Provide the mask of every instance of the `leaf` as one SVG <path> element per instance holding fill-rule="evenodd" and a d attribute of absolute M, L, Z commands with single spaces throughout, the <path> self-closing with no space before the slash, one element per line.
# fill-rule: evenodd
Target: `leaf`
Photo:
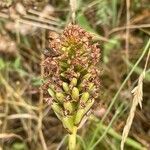
<path fill-rule="evenodd" d="M 93 33 L 97 33 L 95 31 L 90 25 L 88 21 L 84 15 L 83 12 L 79 12 L 77 16 L 77 20 L 78 24 L 86 30 Z"/>
<path fill-rule="evenodd" d="M 20 69 L 21 61 L 20 57 L 17 57 L 14 62 L 13 64 L 14 68 L 18 69 L 19 67 Z"/>
<path fill-rule="evenodd" d="M 6 65 L 3 59 L 1 57 L 0 59 L 0 70 L 4 68 Z"/>

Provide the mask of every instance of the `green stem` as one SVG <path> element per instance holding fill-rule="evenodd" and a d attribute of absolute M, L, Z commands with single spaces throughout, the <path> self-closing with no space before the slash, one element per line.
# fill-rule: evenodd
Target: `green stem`
<path fill-rule="evenodd" d="M 76 141 L 77 127 L 75 126 L 74 125 L 72 134 L 69 135 L 69 150 L 75 150 L 76 146 Z"/>

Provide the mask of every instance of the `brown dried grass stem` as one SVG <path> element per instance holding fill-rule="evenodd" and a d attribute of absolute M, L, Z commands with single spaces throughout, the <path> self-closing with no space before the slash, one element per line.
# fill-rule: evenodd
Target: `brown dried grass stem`
<path fill-rule="evenodd" d="M 145 73 L 149 59 L 150 53 L 150 49 L 149 49 L 146 61 L 143 72 L 141 74 L 138 80 L 138 85 L 132 90 L 133 96 L 133 100 L 132 105 L 130 110 L 129 115 L 127 119 L 126 124 L 123 130 L 121 145 L 121 150 L 125 149 L 124 148 L 124 144 L 126 140 L 130 130 L 135 114 L 135 113 L 136 110 L 138 103 L 141 109 L 142 109 L 143 92 L 143 81 L 145 77 Z M 149 41 L 150 43 L 150 40 Z"/>

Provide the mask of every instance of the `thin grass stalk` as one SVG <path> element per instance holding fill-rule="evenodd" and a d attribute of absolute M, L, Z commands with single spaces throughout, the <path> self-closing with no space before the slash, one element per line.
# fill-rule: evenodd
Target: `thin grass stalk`
<path fill-rule="evenodd" d="M 86 147 L 85 142 L 83 138 L 81 136 L 77 135 L 77 139 L 80 143 L 82 146 L 83 150 L 86 150 Z"/>
<path fill-rule="evenodd" d="M 39 113 L 39 117 L 38 122 L 37 129 L 41 143 L 42 144 L 43 150 L 48 150 L 45 140 L 44 136 L 43 135 L 42 128 L 43 114 L 42 110 L 43 104 L 43 93 L 44 95 L 42 88 L 40 90 L 39 104 L 40 106 Z M 46 43 L 45 39 L 45 35 L 46 33 L 44 29 L 42 32 L 42 49 L 46 48 L 45 47 L 45 43 Z M 44 68 L 41 64 L 41 69 L 40 75 L 41 73 L 41 78 L 43 78 L 44 74 Z M 45 55 L 41 54 L 41 63 L 44 61 L 44 56 Z"/>
<path fill-rule="evenodd" d="M 89 150 L 93 150 L 102 140 L 106 135 L 112 125 L 114 121 L 117 117 L 119 113 L 120 113 L 122 109 L 124 104 L 121 104 L 117 110 L 116 111 L 116 112 L 111 120 L 109 124 L 105 130 L 102 135 L 92 146 Z"/>
<path fill-rule="evenodd" d="M 126 141 L 126 144 L 129 146 L 134 148 L 138 150 L 144 149 L 144 147 L 139 143 L 132 139 L 128 137 Z M 119 141 L 121 141 L 121 135 L 118 133 L 112 128 L 110 128 L 107 133 L 109 135 L 115 139 Z M 106 129 L 107 131 L 107 127 L 109 127 L 103 124 L 99 125 L 101 126 L 100 132 L 103 133 Z M 92 116 L 92 120 L 97 122 L 99 120 L 94 116 Z M 124 110 L 120 113 L 122 114 L 124 111 Z M 119 115 L 120 117 L 120 114 Z"/>
<path fill-rule="evenodd" d="M 71 13 L 72 21 L 74 24 L 75 22 L 75 16 L 76 14 L 75 13 L 77 9 L 77 0 L 70 0 Z"/>
<path fill-rule="evenodd" d="M 112 26 L 115 27 L 117 23 L 116 20 L 117 22 L 117 0 L 112 0 L 112 5 L 113 15 Z"/>
<path fill-rule="evenodd" d="M 66 137 L 65 135 L 59 144 L 56 150 L 60 150 L 60 149 L 66 140 L 66 139 L 68 136 L 67 134 Z"/>
<path fill-rule="evenodd" d="M 129 42 L 130 34 L 130 30 L 128 27 L 126 30 L 125 46 L 125 55 L 127 60 L 129 60 Z M 126 13 L 127 11 L 126 16 L 126 26 L 130 26 L 130 0 L 126 0 Z M 131 83 L 130 77 L 128 80 L 128 89 L 130 87 Z M 128 66 L 126 66 L 127 68 L 127 72 L 128 74 L 129 70 Z"/>

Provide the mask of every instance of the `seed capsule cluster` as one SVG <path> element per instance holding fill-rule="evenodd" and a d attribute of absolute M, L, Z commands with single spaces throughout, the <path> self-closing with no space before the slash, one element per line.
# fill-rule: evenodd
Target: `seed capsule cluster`
<path fill-rule="evenodd" d="M 57 38 L 51 38 L 49 42 L 49 46 L 51 50 L 49 55 L 45 59 L 43 63 L 45 75 L 45 79 L 44 88 L 47 90 L 44 90 L 46 95 L 47 91 L 52 100 L 51 106 L 58 118 L 62 121 L 63 125 L 69 133 L 72 133 L 73 126 L 79 126 L 83 118 L 91 108 L 97 98 L 98 99 L 99 94 L 100 80 L 99 78 L 100 72 L 98 68 L 98 64 L 100 56 L 100 50 L 97 45 L 92 43 L 92 38 L 87 32 L 77 25 L 70 24 L 66 28 L 61 36 L 54 36 Z"/>

